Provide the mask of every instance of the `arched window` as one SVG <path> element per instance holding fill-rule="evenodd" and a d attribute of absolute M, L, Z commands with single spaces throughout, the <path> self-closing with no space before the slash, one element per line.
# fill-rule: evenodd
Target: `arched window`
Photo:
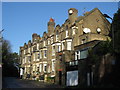
<path fill-rule="evenodd" d="M 98 27 L 96 30 L 99 35 L 101 33 L 101 29 Z"/>
<path fill-rule="evenodd" d="M 83 30 L 83 34 L 86 34 L 91 32 L 92 31 L 88 28 L 84 28 Z"/>

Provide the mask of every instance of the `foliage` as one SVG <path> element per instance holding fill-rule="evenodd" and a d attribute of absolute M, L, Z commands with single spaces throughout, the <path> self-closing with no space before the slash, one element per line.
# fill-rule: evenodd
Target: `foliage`
<path fill-rule="evenodd" d="M 54 82 L 55 78 L 56 77 L 47 77 L 47 81 L 50 82 Z"/>
<path fill-rule="evenodd" d="M 89 60 L 91 64 L 95 64 L 96 62 L 96 60 L 97 62 L 99 58 L 98 55 L 94 54 L 94 52 L 92 48 L 91 47 L 88 51 L 88 58 L 91 60 Z"/>
<path fill-rule="evenodd" d="M 88 58 L 90 59 L 90 63 L 93 64 L 97 63 L 97 61 L 99 61 L 102 57 L 104 55 L 108 53 L 113 53 L 113 49 L 111 41 L 101 41 L 103 42 L 99 42 L 95 47 L 89 49 L 88 52 Z"/>
<path fill-rule="evenodd" d="M 3 76 L 14 76 L 18 75 L 18 70 L 15 66 L 14 63 L 15 65 L 16 59 L 18 62 L 18 54 L 16 53 L 12 53 L 11 50 L 11 46 L 9 41 L 7 40 L 3 40 L 2 43 L 2 58 L 3 68 L 2 72 L 3 70 Z"/>
<path fill-rule="evenodd" d="M 112 53 L 113 51 L 113 49 L 111 41 L 103 41 L 105 42 L 100 42 L 98 46 L 97 47 L 96 54 L 99 55 L 104 55 L 108 53 Z"/>
<path fill-rule="evenodd" d="M 115 31 L 111 31 L 114 33 L 114 38 L 112 40 L 113 43 L 114 42 L 114 47 L 115 53 L 120 53 L 120 39 L 119 41 L 120 37 L 120 9 L 118 9 L 117 13 L 114 14 L 112 25 L 114 27 L 111 29 Z M 114 40 L 114 41 L 113 41 L 113 40 Z"/>

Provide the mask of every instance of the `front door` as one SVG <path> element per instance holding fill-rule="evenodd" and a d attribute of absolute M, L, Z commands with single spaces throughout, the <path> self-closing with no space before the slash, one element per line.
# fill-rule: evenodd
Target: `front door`
<path fill-rule="evenodd" d="M 59 71 L 59 85 L 61 85 L 62 81 L 62 71 Z"/>

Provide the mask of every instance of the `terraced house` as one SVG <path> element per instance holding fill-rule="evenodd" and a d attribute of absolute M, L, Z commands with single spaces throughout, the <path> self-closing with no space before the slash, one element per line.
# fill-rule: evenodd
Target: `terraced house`
<path fill-rule="evenodd" d="M 29 40 L 27 44 L 25 43 L 24 42 L 24 46 L 20 47 L 20 59 L 21 67 L 24 68 L 24 74 L 23 78 L 26 79 L 26 78 L 33 79 L 42 79 L 42 76 L 45 77 L 55 77 L 55 82 L 61 84 L 65 84 L 69 86 L 73 81 L 69 81 L 69 72 L 66 74 L 67 71 L 66 68 L 67 63 L 69 63 L 69 65 L 73 65 L 71 64 L 77 65 L 79 64 L 77 61 L 87 57 L 88 52 L 87 51 L 88 48 L 97 44 L 98 41 L 105 41 L 109 39 L 109 36 L 108 36 L 110 28 L 110 24 L 109 22 L 100 11 L 98 8 L 94 8 L 94 9 L 88 12 L 84 13 L 84 15 L 82 16 L 78 16 L 78 10 L 74 8 L 70 8 L 68 11 L 68 19 L 66 19 L 64 23 L 60 26 L 61 25 L 55 25 L 55 23 L 53 19 L 51 17 L 50 19 L 47 25 L 48 25 L 48 31 L 43 33 L 42 37 L 41 37 L 35 33 L 32 36 L 32 40 Z M 46 82 L 48 80 L 45 78 Z M 70 69 L 73 70 L 74 72 L 74 69 Z M 75 84 L 78 84 L 78 80 L 77 83 Z M 74 61 L 74 63 L 71 62 Z M 79 77 L 76 78 L 79 79 Z"/>

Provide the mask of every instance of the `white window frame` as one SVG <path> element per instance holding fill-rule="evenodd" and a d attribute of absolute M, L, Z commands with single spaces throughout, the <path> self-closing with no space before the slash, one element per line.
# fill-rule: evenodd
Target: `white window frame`
<path fill-rule="evenodd" d="M 72 28 L 72 35 L 76 35 L 75 34 L 76 29 L 74 25 Z"/>
<path fill-rule="evenodd" d="M 80 51 L 76 51 L 75 54 L 75 60 L 81 59 L 80 58 Z M 77 57 L 78 55 L 78 59 Z"/>
<path fill-rule="evenodd" d="M 48 45 L 50 45 L 50 40 L 48 38 Z"/>
<path fill-rule="evenodd" d="M 37 50 L 39 50 L 39 43 L 37 43 Z"/>
<path fill-rule="evenodd" d="M 58 41 L 58 35 L 56 35 L 56 41 Z"/>
<path fill-rule="evenodd" d="M 40 50 L 40 60 L 42 57 L 42 50 Z"/>
<path fill-rule="evenodd" d="M 43 46 L 45 46 L 46 45 L 44 40 L 43 42 Z"/>
<path fill-rule="evenodd" d="M 58 45 L 58 52 L 62 51 L 61 50 L 61 45 Z"/>
<path fill-rule="evenodd" d="M 35 52 L 33 55 L 33 61 L 35 61 L 36 57 Z"/>
<path fill-rule="evenodd" d="M 66 39 L 68 36 L 68 30 L 66 30 Z"/>
<path fill-rule="evenodd" d="M 30 58 L 31 60 L 30 56 L 26 57 L 28 58 L 28 63 L 30 63 Z"/>
<path fill-rule="evenodd" d="M 33 65 L 33 71 L 35 71 L 35 65 Z"/>
<path fill-rule="evenodd" d="M 45 71 L 45 65 L 47 68 L 47 64 L 43 64 L 43 71 L 45 72 L 47 72 L 47 70 Z"/>
<path fill-rule="evenodd" d="M 37 52 L 37 61 L 39 61 L 40 57 L 40 52 Z M 38 59 L 38 57 L 39 57 L 39 58 Z"/>
<path fill-rule="evenodd" d="M 53 37 L 51 37 L 51 45 L 53 42 Z"/>
<path fill-rule="evenodd" d="M 24 53 L 25 55 L 25 51 L 24 49 Z"/>
<path fill-rule="evenodd" d="M 71 41 L 67 41 L 67 50 L 71 50 L 72 44 L 72 42 Z"/>
<path fill-rule="evenodd" d="M 25 63 L 27 63 L 27 57 L 25 55 Z"/>
<path fill-rule="evenodd" d="M 39 71 L 42 72 L 42 64 L 39 64 Z"/>
<path fill-rule="evenodd" d="M 54 73 L 55 69 L 55 59 L 52 59 L 52 70 Z"/>
<path fill-rule="evenodd" d="M 72 28 L 72 35 L 75 35 L 76 33 L 76 29 L 78 29 L 78 27 L 74 26 Z"/>
<path fill-rule="evenodd" d="M 28 49 L 28 53 L 30 53 L 30 46 Z"/>
<path fill-rule="evenodd" d="M 25 63 L 25 59 L 23 57 L 23 65 Z"/>
<path fill-rule="evenodd" d="M 65 48 L 65 44 L 64 46 L 65 42 L 62 42 L 62 50 L 66 49 Z"/>
<path fill-rule="evenodd" d="M 52 56 L 56 55 L 55 54 L 55 45 L 53 45 L 52 48 Z"/>
<path fill-rule="evenodd" d="M 47 50 L 44 50 L 44 58 L 47 58 Z M 45 54 L 46 54 L 46 55 L 45 56 Z"/>

